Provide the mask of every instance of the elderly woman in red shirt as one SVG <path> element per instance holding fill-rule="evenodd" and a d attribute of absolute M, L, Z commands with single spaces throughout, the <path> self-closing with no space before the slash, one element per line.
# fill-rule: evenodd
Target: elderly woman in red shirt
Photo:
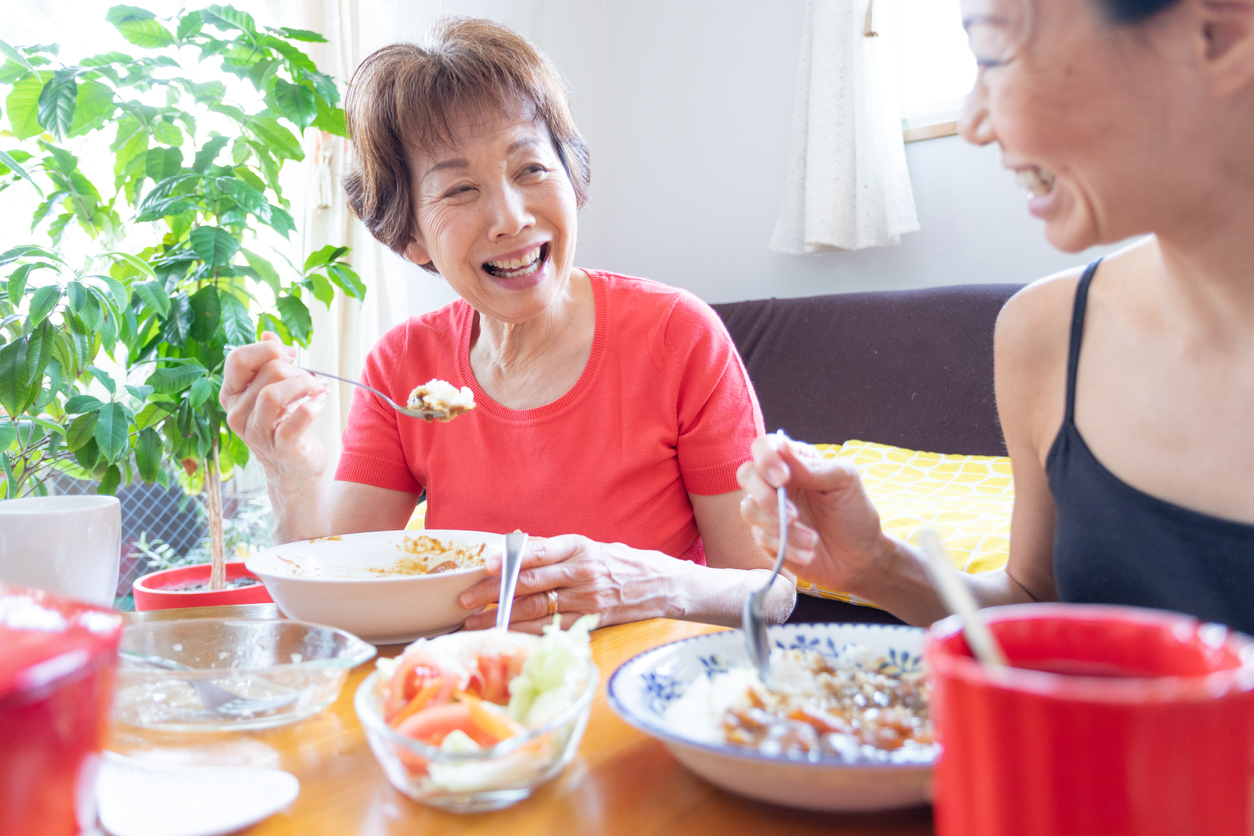
<path fill-rule="evenodd" d="M 345 184 L 351 207 L 380 242 L 447 280 L 462 298 L 444 308 L 409 320 L 385 334 L 366 361 L 362 380 L 404 404 L 413 388 L 435 377 L 473 390 L 477 408 L 444 424 L 399 415 L 365 390 L 356 392 L 333 485 L 325 484 L 326 452 L 309 431 L 325 384 L 291 365 L 294 353 L 272 336 L 229 355 L 221 397 L 230 423 L 266 468 L 279 541 L 403 527 L 425 490 L 430 528 L 507 532 L 519 528 L 533 534 L 518 586 L 513 628 L 536 630 L 558 611 L 567 626 L 582 613 L 600 613 L 605 624 L 661 616 L 736 625 L 746 593 L 764 582 L 770 564 L 740 517 L 736 472 L 763 424 L 744 366 L 716 314 L 692 295 L 651 281 L 574 267 L 578 210 L 586 200 L 590 178 L 587 148 L 571 117 L 568 99 L 554 67 L 521 36 L 490 21 L 446 17 L 437 24 L 427 48 L 397 43 L 374 52 L 356 71 L 345 104 L 357 160 Z M 498 582 L 492 577 L 462 595 L 470 629 L 490 626 Z M 768 618 L 782 622 L 792 609 L 796 586 L 783 577 L 768 602 Z"/>

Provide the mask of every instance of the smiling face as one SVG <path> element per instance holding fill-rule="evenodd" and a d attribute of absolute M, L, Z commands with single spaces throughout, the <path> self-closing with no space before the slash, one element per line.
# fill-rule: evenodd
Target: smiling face
<path fill-rule="evenodd" d="M 960 127 L 965 138 L 978 144 L 999 143 L 1003 162 L 1029 194 L 1028 211 L 1045 221 L 1047 238 L 1055 247 L 1070 252 L 1155 230 L 1162 221 L 1163 199 L 1181 194 L 1171 177 L 1182 168 L 1180 123 L 1188 117 L 1188 74 L 1177 71 L 1189 61 L 1169 11 L 1146 23 L 1119 27 L 1104 20 L 1097 0 L 961 0 L 962 13 L 979 67 L 977 82 L 968 97 Z"/>
<path fill-rule="evenodd" d="M 455 146 L 411 154 L 412 190 L 417 235 L 405 253 L 416 264 L 432 263 L 456 292 L 481 314 L 512 325 L 530 321 L 542 313 L 569 288 L 577 233 L 577 197 L 544 123 L 495 112 L 462 115 L 454 124 Z"/>

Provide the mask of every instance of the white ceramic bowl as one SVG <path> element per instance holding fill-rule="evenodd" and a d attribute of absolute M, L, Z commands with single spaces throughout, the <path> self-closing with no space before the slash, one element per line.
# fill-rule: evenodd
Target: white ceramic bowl
<path fill-rule="evenodd" d="M 612 676 L 608 685 L 608 703 L 626 722 L 659 739 L 684 765 L 713 784 L 751 798 L 792 807 L 831 812 L 867 812 L 924 804 L 930 800 L 931 764 L 851 763 L 832 757 L 815 762 L 763 755 L 755 750 L 726 745 L 712 745 L 685 738 L 664 722 L 665 709 L 683 694 L 695 679 L 749 663 L 741 630 L 730 630 L 693 637 L 653 648 L 624 663 Z M 768 628 L 772 649 L 807 648 L 835 659 L 848 644 L 862 645 L 871 659 L 884 657 L 905 671 L 919 669 L 925 631 L 919 628 L 872 624 L 788 624 Z"/>
<path fill-rule="evenodd" d="M 419 530 L 360 533 L 291 543 L 267 549 L 248 558 L 246 568 L 261 578 L 275 603 L 289 618 L 325 624 L 349 631 L 375 644 L 402 643 L 455 630 L 470 614 L 456 603 L 460 593 L 487 576 L 481 568 L 454 570 L 434 574 L 372 577 L 368 570 L 387 569 L 405 554 L 405 543 L 423 535 L 435 538 L 445 544 L 458 543 L 473 547 L 486 543 L 484 554 L 503 550 L 503 535 L 484 532 L 444 530 Z M 312 560 L 316 567 L 316 574 L 307 568 Z"/>

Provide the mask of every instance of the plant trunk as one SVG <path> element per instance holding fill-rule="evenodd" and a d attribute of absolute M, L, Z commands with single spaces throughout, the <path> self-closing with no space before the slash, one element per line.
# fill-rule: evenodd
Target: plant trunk
<path fill-rule="evenodd" d="M 205 487 L 207 498 L 208 517 L 211 542 L 211 565 L 210 590 L 220 590 L 225 588 L 225 564 L 222 499 L 218 451 L 218 441 L 215 437 L 212 446 L 212 460 L 206 464 Z"/>

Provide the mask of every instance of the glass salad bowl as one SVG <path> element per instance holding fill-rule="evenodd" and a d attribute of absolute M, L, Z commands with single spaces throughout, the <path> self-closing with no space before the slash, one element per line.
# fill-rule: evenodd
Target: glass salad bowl
<path fill-rule="evenodd" d="M 247 620 L 203 618 L 142 623 L 124 627 L 112 718 L 117 722 L 170 732 L 206 732 L 269 728 L 304 720 L 335 702 L 350 670 L 376 656 L 374 647 L 351 634 L 331 627 L 281 619 Z"/>
<path fill-rule="evenodd" d="M 509 719 L 506 710 L 456 690 L 457 696 L 421 718 L 414 716 L 409 724 L 388 721 L 390 688 L 398 662 L 416 650 L 443 660 L 459 656 L 472 660 L 478 655 L 494 656 L 498 651 L 519 652 L 530 658 L 540 657 L 548 637 L 490 631 L 457 633 L 417 642 L 396 660 L 379 659 L 379 668 L 365 679 L 355 694 L 355 708 L 373 752 L 393 787 L 418 802 L 452 812 L 480 812 L 504 808 L 530 796 L 536 787 L 557 775 L 574 757 L 587 724 L 598 681 L 598 670 L 587 652 L 547 654 L 541 674 L 565 680 L 561 695 L 540 693 L 532 704 L 542 712 L 539 721 L 523 725 Z M 473 718 L 475 712 L 489 712 L 488 722 L 510 724 L 513 733 L 498 742 L 490 735 L 482 736 L 457 717 Z M 428 739 L 443 738 L 439 746 L 415 738 L 414 722 L 429 732 L 435 727 L 441 729 Z M 482 745 L 463 732 L 462 727 L 481 739 Z M 582 637 L 584 652 L 588 643 L 585 630 Z"/>

